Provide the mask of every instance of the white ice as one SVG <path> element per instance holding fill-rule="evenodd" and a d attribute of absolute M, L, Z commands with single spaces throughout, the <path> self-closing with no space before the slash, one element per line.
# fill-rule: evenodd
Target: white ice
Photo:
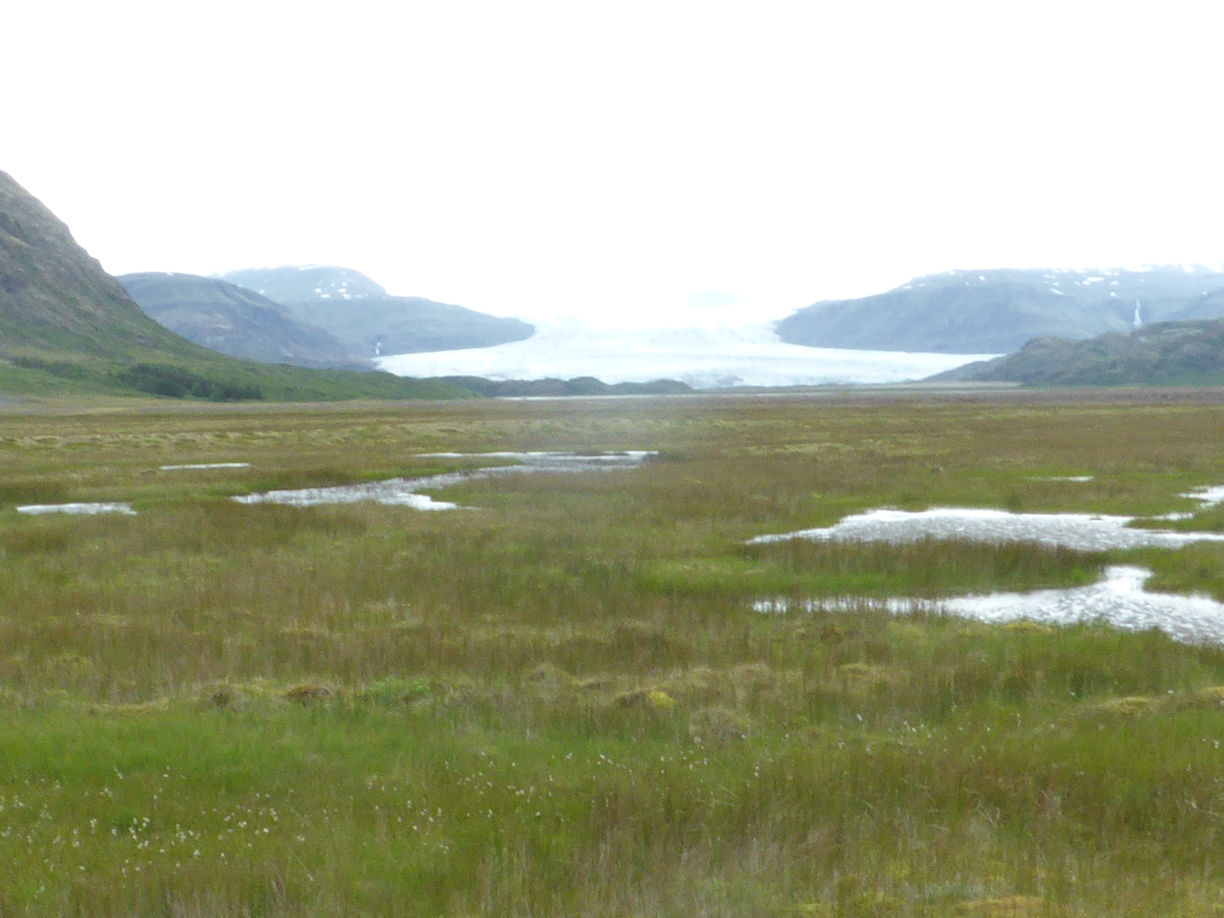
<path fill-rule="evenodd" d="M 966 355 L 818 348 L 782 343 L 769 324 L 735 327 L 618 329 L 573 322 L 542 324 L 531 338 L 492 347 L 381 356 L 376 361 L 380 368 L 400 376 L 423 377 L 465 375 L 499 380 L 594 377 L 608 384 L 674 379 L 696 388 L 882 383 L 921 379 L 991 355 Z"/>

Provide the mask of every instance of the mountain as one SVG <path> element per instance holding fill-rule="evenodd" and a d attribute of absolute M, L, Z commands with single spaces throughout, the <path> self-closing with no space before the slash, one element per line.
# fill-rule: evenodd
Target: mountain
<path fill-rule="evenodd" d="M 1015 354 L 961 367 L 932 378 L 936 380 L 1009 381 L 1032 385 L 1224 385 L 1224 319 L 1162 322 L 1143 326 L 1127 334 L 1107 333 L 1084 341 L 1045 337 L 1033 339 Z"/>
<path fill-rule="evenodd" d="M 197 344 L 228 355 L 268 363 L 284 363 L 298 366 L 369 369 L 372 365 L 351 358 L 340 341 L 324 330 L 301 323 L 284 307 L 263 296 L 223 280 L 186 274 L 149 272 L 122 276 L 117 279 L 145 313 L 167 328 Z"/>
<path fill-rule="evenodd" d="M 1224 289 L 1218 289 L 1203 294 L 1193 300 L 1176 314 L 1175 319 L 1210 319 L 1224 317 Z"/>
<path fill-rule="evenodd" d="M 112 353 L 119 349 L 146 348 L 182 355 L 195 351 L 193 346 L 146 316 L 116 281 L 75 242 L 66 226 L 8 175 L 0 171 L 0 351 L 7 355 L 47 350 L 66 350 L 96 355 Z"/>
<path fill-rule="evenodd" d="M 361 273 L 348 268 L 320 266 L 298 266 L 300 267 L 257 268 L 232 271 L 222 275 L 225 280 L 254 291 L 278 303 L 312 302 L 331 300 L 343 301 L 385 298 L 389 295 L 385 289 Z"/>
<path fill-rule="evenodd" d="M 521 320 L 497 317 L 456 306 L 420 298 L 389 296 L 385 290 L 367 277 L 351 269 L 321 266 L 244 269 L 222 275 L 223 279 L 253 291 L 285 306 L 298 320 L 324 329 L 341 341 L 350 353 L 360 357 L 486 347 L 531 337 L 535 327 Z"/>
<path fill-rule="evenodd" d="M 1139 323 L 1224 316 L 1224 272 L 1200 267 L 1163 266 L 1128 270 L 1016 270 L 956 271 L 919 278 L 889 292 L 857 299 L 824 301 L 802 309 L 777 323 L 776 330 L 783 341 L 810 346 L 955 353 L 1011 353 L 1036 336 L 1087 338 L 1110 331 L 1122 333 Z"/>
<path fill-rule="evenodd" d="M 382 372 L 358 373 L 263 364 L 233 358 L 199 346 L 163 327 L 144 313 L 118 282 L 77 244 L 66 226 L 7 174 L 0 172 L 0 393 L 7 395 L 138 394 L 219 400 L 260 399 L 299 400 L 472 397 L 476 392 L 451 382 L 401 379 Z"/>

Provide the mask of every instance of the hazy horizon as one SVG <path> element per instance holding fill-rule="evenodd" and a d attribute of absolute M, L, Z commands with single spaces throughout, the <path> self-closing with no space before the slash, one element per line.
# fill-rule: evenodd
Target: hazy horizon
<path fill-rule="evenodd" d="M 878 289 L 868 289 L 860 294 L 817 298 L 798 305 L 754 302 L 727 291 L 702 290 L 691 293 L 685 302 L 665 306 L 647 297 L 619 304 L 613 311 L 585 314 L 578 312 L 535 310 L 528 312 L 481 310 L 497 316 L 515 318 L 541 325 L 554 326 L 579 323 L 588 328 L 622 329 L 733 328 L 773 323 L 811 305 L 828 300 L 865 298 L 903 288 L 919 278 L 959 275 L 974 276 L 993 271 L 1076 272 L 1104 275 L 1120 272 L 1144 273 L 1154 268 L 1169 268 L 1224 273 L 1224 263 L 1194 263 L 1172 262 L 1165 264 L 1097 265 L 1089 266 L 1003 265 L 980 266 L 922 273 Z M 205 275 L 222 280 L 228 272 L 249 269 L 340 268 L 358 271 L 387 290 L 387 295 L 399 297 L 421 297 L 421 293 L 387 288 L 379 279 L 351 265 L 251 265 Z M 468 308 L 467 304 L 424 297 Z"/>
<path fill-rule="evenodd" d="M 1020 8 L 947 0 L 927 4 L 770 2 L 722 7 L 682 0 L 594 7 L 551 0 L 449 4 L 358 2 L 352 4 L 116 1 L 108 4 L 48 0 L 10 10 L 0 74 L 10 88 L 3 168 L 66 222 L 79 242 L 112 274 L 169 270 L 204 275 L 260 265 L 330 264 L 359 269 L 395 294 L 424 297 L 498 315 L 648 322 L 702 297 L 753 318 L 786 314 L 820 300 L 865 296 L 948 270 L 1220 262 L 1224 257 L 1224 184 L 1215 151 L 1215 5 L 1172 0 L 1157 10 L 1099 3 L 1037 0 Z"/>

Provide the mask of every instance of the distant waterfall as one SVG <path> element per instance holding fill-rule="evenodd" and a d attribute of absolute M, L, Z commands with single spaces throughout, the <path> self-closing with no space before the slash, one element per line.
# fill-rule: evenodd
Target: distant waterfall
<path fill-rule="evenodd" d="M 1139 328 L 1142 324 L 1140 301 L 1136 299 L 1132 322 L 1133 328 Z"/>

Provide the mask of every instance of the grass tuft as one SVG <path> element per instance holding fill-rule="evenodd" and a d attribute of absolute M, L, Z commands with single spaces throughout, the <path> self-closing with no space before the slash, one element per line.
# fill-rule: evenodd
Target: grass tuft
<path fill-rule="evenodd" d="M 1152 587 L 1224 596 L 1220 545 L 1086 555 L 1041 545 L 745 543 L 752 535 L 825 525 L 869 507 L 954 505 L 1150 515 L 1188 508 L 1180 493 L 1224 481 L 1216 398 L 1068 397 L 839 395 L 381 405 L 54 404 L 6 414 L 0 444 L 0 664 L 0 915 L 86 914 L 753 915 L 1211 915 L 1224 899 L 1220 711 L 1224 700 L 1224 649 L 1094 623 L 989 625 L 930 612 L 930 600 L 957 593 L 1054 588 L 1093 582 L 1106 562 L 1153 567 Z M 464 509 L 442 514 L 368 504 L 308 508 L 237 505 L 234 493 L 443 472 L 474 460 L 421 454 L 520 449 L 615 450 L 657 448 L 661 458 L 634 470 L 506 476 L 439 491 Z M 764 616 L 754 600 L 909 597 L 913 611 L 893 616 L 877 603 Z M 13 506 L 55 500 L 130 501 L 138 516 L 24 517 Z M 249 466 L 167 472 L 162 466 L 225 461 Z"/>

